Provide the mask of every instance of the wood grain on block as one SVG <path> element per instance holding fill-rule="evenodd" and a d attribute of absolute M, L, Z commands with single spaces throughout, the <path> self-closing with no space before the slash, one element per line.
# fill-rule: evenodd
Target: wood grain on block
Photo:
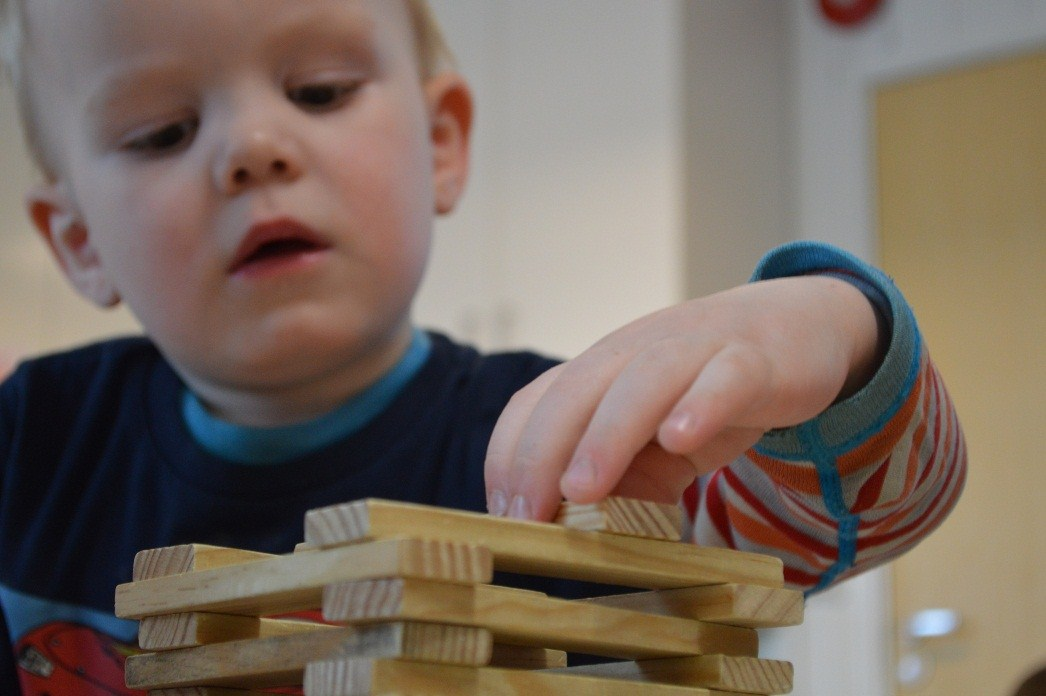
<path fill-rule="evenodd" d="M 565 528 L 559 525 L 499 518 L 477 513 L 454 511 L 429 506 L 370 499 L 308 511 L 305 520 L 306 543 L 318 548 L 392 537 L 415 536 L 479 544 L 492 550 L 497 570 L 655 589 L 736 582 L 783 587 L 783 565 L 781 560 L 770 556 L 663 540 L 645 539 Z"/>
<path fill-rule="evenodd" d="M 785 694 L 791 692 L 793 683 L 793 669 L 791 664 L 783 661 L 719 655 L 704 655 L 693 657 L 645 660 L 637 662 L 619 662 L 564 668 L 558 672 L 636 681 L 695 686 L 749 694 Z"/>
<path fill-rule="evenodd" d="M 612 496 L 598 502 L 587 504 L 563 502 L 554 523 L 567 527 L 591 531 L 599 531 L 641 537 L 677 541 L 681 539 L 683 524 L 682 511 L 678 505 L 663 504 L 630 498 Z"/>
<path fill-rule="evenodd" d="M 184 544 L 175 546 L 146 549 L 138 552 L 134 557 L 132 580 L 139 580 L 224 566 L 233 565 L 272 558 L 271 554 L 203 544 Z"/>
<path fill-rule="evenodd" d="M 495 643 L 489 665 L 495 667 L 526 669 L 547 669 L 567 666 L 567 655 L 565 651 L 536 647 L 515 645 L 500 643 Z"/>
<path fill-rule="evenodd" d="M 116 589 L 116 616 L 141 620 L 145 616 L 196 611 L 259 616 L 313 609 L 320 606 L 323 586 L 333 582 L 380 577 L 420 577 L 467 583 L 488 582 L 492 576 L 492 562 L 489 550 L 469 544 L 415 539 L 390 539 L 377 542 L 329 549 L 315 552 L 283 555 L 249 563 L 152 578 L 119 585 Z"/>
<path fill-rule="evenodd" d="M 269 637 L 316 630 L 331 629 L 329 625 L 315 622 L 292 619 L 273 619 L 202 612 L 189 612 L 146 617 L 140 621 L 138 636 L 139 647 L 151 651 L 177 649 L 230 641 Z"/>
<path fill-rule="evenodd" d="M 125 662 L 126 685 L 133 689 L 156 689 L 195 686 L 223 686 L 241 688 L 261 688 L 301 685 L 305 665 L 314 660 L 345 656 L 394 657 L 414 660 L 477 665 L 489 662 L 492 641 L 489 633 L 480 629 L 430 624 L 389 623 L 355 628 L 342 628 L 254 640 L 236 641 L 179 650 L 131 656 Z"/>
<path fill-rule="evenodd" d="M 579 601 L 651 613 L 697 619 L 717 623 L 754 628 L 794 626 L 802 623 L 804 614 L 804 596 L 797 590 L 731 583 L 726 584 L 631 593 L 584 599 Z"/>
<path fill-rule="evenodd" d="M 304 690 L 305 696 L 366 696 L 372 694 L 423 694 L 427 696 L 518 696 L 522 695 L 561 696 L 739 696 L 739 694 L 696 687 L 644 683 L 543 671 L 443 665 L 429 665 L 389 659 L 339 658 L 311 663 L 305 669 Z"/>
<path fill-rule="evenodd" d="M 155 689 L 148 692 L 149 696 L 272 696 L 272 692 L 254 690 L 238 689 L 223 687 L 199 686 L 191 686 L 166 689 Z"/>
<path fill-rule="evenodd" d="M 539 593 L 519 591 L 494 585 L 462 585 L 402 578 L 331 584 L 324 591 L 323 614 L 328 621 L 353 623 L 394 620 L 426 621 L 483 627 L 493 633 L 495 641 L 630 659 L 719 653 L 752 656 L 758 655 L 758 636 L 753 629 L 721 625 L 674 617 L 661 616 L 547 597 Z"/>

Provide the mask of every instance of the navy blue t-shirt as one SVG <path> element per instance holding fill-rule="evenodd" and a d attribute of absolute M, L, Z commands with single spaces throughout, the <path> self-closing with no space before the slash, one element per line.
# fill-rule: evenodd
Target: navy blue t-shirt
<path fill-rule="evenodd" d="M 0 387 L 0 615 L 14 651 L 0 650 L 0 694 L 18 693 L 19 677 L 26 694 L 123 693 L 122 656 L 135 641 L 136 623 L 113 617 L 114 586 L 130 580 L 133 557 L 138 550 L 184 543 L 202 543 L 287 554 L 303 538 L 303 517 L 309 509 L 372 496 L 477 511 L 485 510 L 483 463 L 492 427 L 512 394 L 556 363 L 532 353 L 485 355 L 433 333 L 428 359 L 395 399 L 363 428 L 319 450 L 280 465 L 240 465 L 208 453 L 192 438 L 182 415 L 183 384 L 150 341 L 140 338 L 114 340 L 27 362 Z M 503 577 L 499 579 L 568 597 L 585 591 L 578 584 Z"/>

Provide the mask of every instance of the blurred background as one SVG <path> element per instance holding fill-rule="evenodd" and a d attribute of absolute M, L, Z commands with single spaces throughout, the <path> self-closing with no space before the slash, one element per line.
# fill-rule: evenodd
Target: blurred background
<path fill-rule="evenodd" d="M 764 654 L 795 662 L 797 696 L 906 694 L 1009 696 L 1033 670 L 1046 665 L 1046 515 L 1038 500 L 1046 489 L 1046 469 L 1030 445 L 1043 430 L 1046 269 L 1046 1 L 1032 0 L 431 0 L 478 100 L 471 184 L 458 211 L 438 224 L 434 257 L 417 306 L 418 321 L 491 349 L 522 345 L 569 357 L 632 318 L 674 302 L 744 282 L 765 250 L 801 237 L 833 242 L 888 270 L 911 300 L 967 430 L 971 466 L 967 491 L 958 509 L 934 536 L 904 559 L 809 600 L 805 626 L 764 635 Z M 21 199 L 36 176 L 22 148 L 7 85 L 0 92 L 0 375 L 21 357 L 137 328 L 124 310 L 100 312 L 73 296 L 27 223 Z"/>

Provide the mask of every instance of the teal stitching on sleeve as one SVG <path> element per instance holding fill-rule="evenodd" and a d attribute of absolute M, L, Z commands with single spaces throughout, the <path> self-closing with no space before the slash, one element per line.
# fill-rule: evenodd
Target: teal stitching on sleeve
<path fill-rule="evenodd" d="M 824 445 L 815 422 L 811 421 L 797 427 L 797 434 L 815 465 L 822 494 L 827 510 L 838 523 L 837 536 L 837 560 L 821 576 L 817 585 L 808 592 L 816 592 L 828 586 L 841 573 L 853 566 L 856 555 L 856 543 L 859 520 L 859 516 L 852 514 L 845 504 L 835 454 Z"/>

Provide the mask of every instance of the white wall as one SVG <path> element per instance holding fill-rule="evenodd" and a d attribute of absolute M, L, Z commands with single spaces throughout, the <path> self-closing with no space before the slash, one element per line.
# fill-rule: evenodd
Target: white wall
<path fill-rule="evenodd" d="M 478 106 L 471 185 L 458 212 L 440 222 L 433 261 L 418 304 L 419 319 L 490 347 L 522 344 L 570 356 L 625 321 L 678 300 L 743 283 L 767 248 L 796 236 L 790 168 L 791 99 L 787 6 L 775 0 L 687 1 L 588 0 L 493 3 L 486 0 L 436 0 L 432 3 L 475 93 Z"/>
<path fill-rule="evenodd" d="M 651 3 L 632 0 L 538 0 L 492 3 L 487 0 L 436 0 L 433 5 L 464 72 L 474 87 L 477 109 L 472 180 L 459 211 L 439 224 L 433 262 L 416 311 L 422 323 L 444 327 L 488 347 L 523 345 L 570 356 L 626 321 L 681 299 L 683 230 L 681 71 L 679 41 L 680 3 L 676 0 Z"/>
<path fill-rule="evenodd" d="M 790 135 L 793 129 L 791 53 L 787 3 L 771 0 L 692 0 L 685 2 L 684 55 L 686 177 L 685 184 L 687 263 L 684 277 L 688 296 L 700 296 L 748 281 L 756 262 L 771 247 L 797 237 L 792 205 L 794 197 Z"/>

